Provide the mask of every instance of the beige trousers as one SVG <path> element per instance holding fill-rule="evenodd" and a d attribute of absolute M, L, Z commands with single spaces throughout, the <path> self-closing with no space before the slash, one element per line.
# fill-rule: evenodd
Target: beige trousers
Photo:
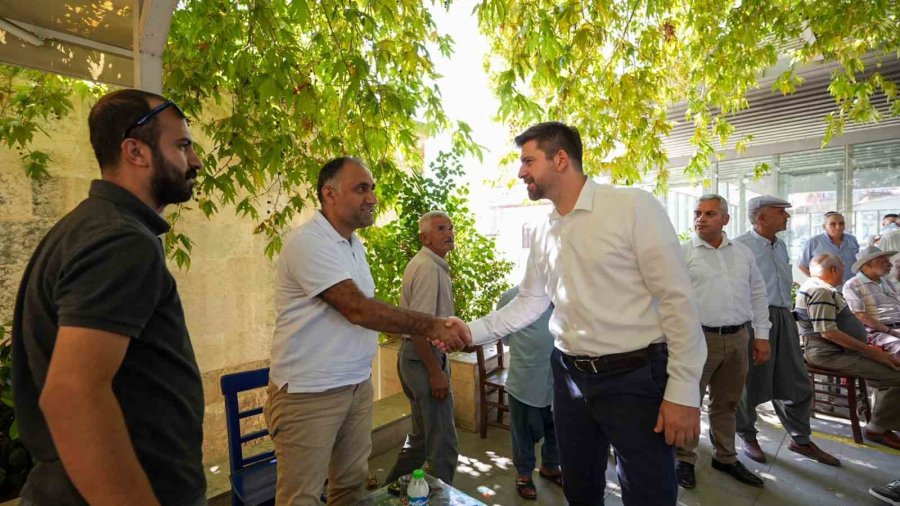
<path fill-rule="evenodd" d="M 371 434 L 373 391 L 370 379 L 361 383 L 315 393 L 287 393 L 287 385 L 280 389 L 270 383 L 268 389 L 268 398 L 264 408 L 264 415 L 275 449 L 277 461 L 276 505 L 281 506 L 320 506 L 320 497 L 326 477 L 328 478 L 328 504 L 340 506 L 357 504 L 365 490 L 364 486 L 368 476 L 368 461 L 371 451 Z"/>
<path fill-rule="evenodd" d="M 748 331 L 744 328 L 737 333 L 726 335 L 704 332 L 707 344 L 708 356 L 702 372 L 700 384 L 701 401 L 708 386 L 710 401 L 709 407 L 710 437 L 715 453 L 715 459 L 722 463 L 729 464 L 736 461 L 735 440 L 736 421 L 735 416 L 744 387 L 749 363 Z M 696 450 L 700 439 L 695 439 L 683 448 L 677 448 L 677 459 L 694 465 L 697 460 Z"/>

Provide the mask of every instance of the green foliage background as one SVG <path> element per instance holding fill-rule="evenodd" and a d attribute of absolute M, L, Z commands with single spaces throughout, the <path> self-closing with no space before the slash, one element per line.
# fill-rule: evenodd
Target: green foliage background
<path fill-rule="evenodd" d="M 450 153 L 442 153 L 431 165 L 432 176 L 426 177 L 418 173 L 403 174 L 398 191 L 395 208 L 397 218 L 381 226 L 368 228 L 360 232 L 367 245 L 369 261 L 376 287 L 376 297 L 395 304 L 399 302 L 403 273 L 407 263 L 422 247 L 418 234 L 418 218 L 428 211 L 441 210 L 449 213 L 454 225 L 456 247 L 448 256 L 454 288 L 454 300 L 457 316 L 467 321 L 483 316 L 491 311 L 501 295 L 509 286 L 505 279 L 514 267 L 512 263 L 503 259 L 496 253 L 494 240 L 476 232 L 474 217 L 468 207 L 468 187 L 456 185 L 465 172 L 458 156 Z"/>
<path fill-rule="evenodd" d="M 482 32 L 491 40 L 491 55 L 486 61 L 500 105 L 499 115 L 515 132 L 534 122 L 555 119 L 577 125 L 585 140 L 585 170 L 610 174 L 616 183 L 633 184 L 649 173 L 657 176 L 657 192 L 666 192 L 668 156 L 663 142 L 676 120 L 693 124 L 695 151 L 685 173 L 699 179 L 735 133 L 730 118 L 749 107 L 745 94 L 759 85 L 760 78 L 786 55 L 787 66 L 772 84 L 772 93 L 791 94 L 804 82 L 798 71 L 807 64 L 837 62 L 829 89 L 836 106 L 825 118 L 824 146 L 850 122 L 877 122 L 883 115 L 872 105 L 875 98 L 887 100 L 890 116 L 900 115 L 900 102 L 896 101 L 897 85 L 879 71 L 884 59 L 900 57 L 900 1 L 770 0 L 624 0 L 538 0 L 532 1 L 484 0 L 475 7 Z M 670 117 L 670 107 L 675 104 L 687 105 L 683 117 Z M 750 136 L 735 140 L 738 155 L 753 141 Z M 780 49 L 798 46 L 786 53 Z"/>

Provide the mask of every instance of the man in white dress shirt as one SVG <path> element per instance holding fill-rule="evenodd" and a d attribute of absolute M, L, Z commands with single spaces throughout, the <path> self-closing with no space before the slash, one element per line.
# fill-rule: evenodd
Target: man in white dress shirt
<path fill-rule="evenodd" d="M 521 150 L 519 177 L 526 183 L 530 200 L 550 199 L 556 207 L 547 220 L 536 228 L 520 293 L 508 305 L 471 324 L 473 344 L 481 344 L 516 332 L 539 318 L 552 302 L 555 307 L 549 326 L 556 342 L 551 358 L 554 377 L 553 412 L 557 432 L 565 496 L 572 506 L 603 505 L 608 451 L 611 444 L 619 457 L 619 476 L 625 504 L 674 505 L 678 496 L 672 444 L 683 445 L 699 434 L 699 379 L 707 355 L 684 257 L 664 208 L 652 195 L 642 190 L 599 185 L 585 176 L 582 169 L 582 143 L 577 130 L 559 122 L 534 125 L 515 139 Z"/>
<path fill-rule="evenodd" d="M 700 197 L 694 211 L 694 236 L 682 244 L 693 288 L 698 299 L 699 313 L 707 345 L 708 355 L 700 381 L 701 399 L 708 385 L 710 392 L 709 418 L 710 422 L 710 437 L 715 453 L 711 466 L 751 486 L 763 487 L 764 482 L 744 466 L 737 458 L 735 447 L 735 415 L 744 387 L 749 361 L 749 335 L 746 324 L 753 326 L 755 337 L 752 344 L 753 363 L 758 365 L 768 360 L 770 353 L 768 334 L 770 327 L 766 287 L 751 251 L 745 245 L 730 241 L 723 231 L 730 219 L 727 201 L 719 195 L 705 195 Z M 693 439 L 685 447 L 678 447 L 676 472 L 680 486 L 689 489 L 696 487 L 694 468 L 697 460 L 696 448 L 700 439 Z"/>

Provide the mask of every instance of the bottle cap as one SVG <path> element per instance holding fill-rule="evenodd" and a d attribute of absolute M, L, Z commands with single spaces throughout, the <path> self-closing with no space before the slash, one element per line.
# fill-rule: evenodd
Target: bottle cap
<path fill-rule="evenodd" d="M 413 479 L 420 479 L 424 478 L 424 471 L 421 469 L 417 469 L 413 471 L 412 475 Z"/>

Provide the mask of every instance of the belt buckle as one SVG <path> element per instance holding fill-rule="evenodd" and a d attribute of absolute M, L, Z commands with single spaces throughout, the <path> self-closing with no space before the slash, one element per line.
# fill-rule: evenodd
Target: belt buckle
<path fill-rule="evenodd" d="M 574 364 L 579 371 L 587 373 L 592 371 L 583 369 L 580 363 L 586 362 L 591 365 L 591 369 L 595 375 L 599 372 L 596 366 L 596 362 L 592 359 L 577 359 L 577 358 L 573 360 Z"/>

